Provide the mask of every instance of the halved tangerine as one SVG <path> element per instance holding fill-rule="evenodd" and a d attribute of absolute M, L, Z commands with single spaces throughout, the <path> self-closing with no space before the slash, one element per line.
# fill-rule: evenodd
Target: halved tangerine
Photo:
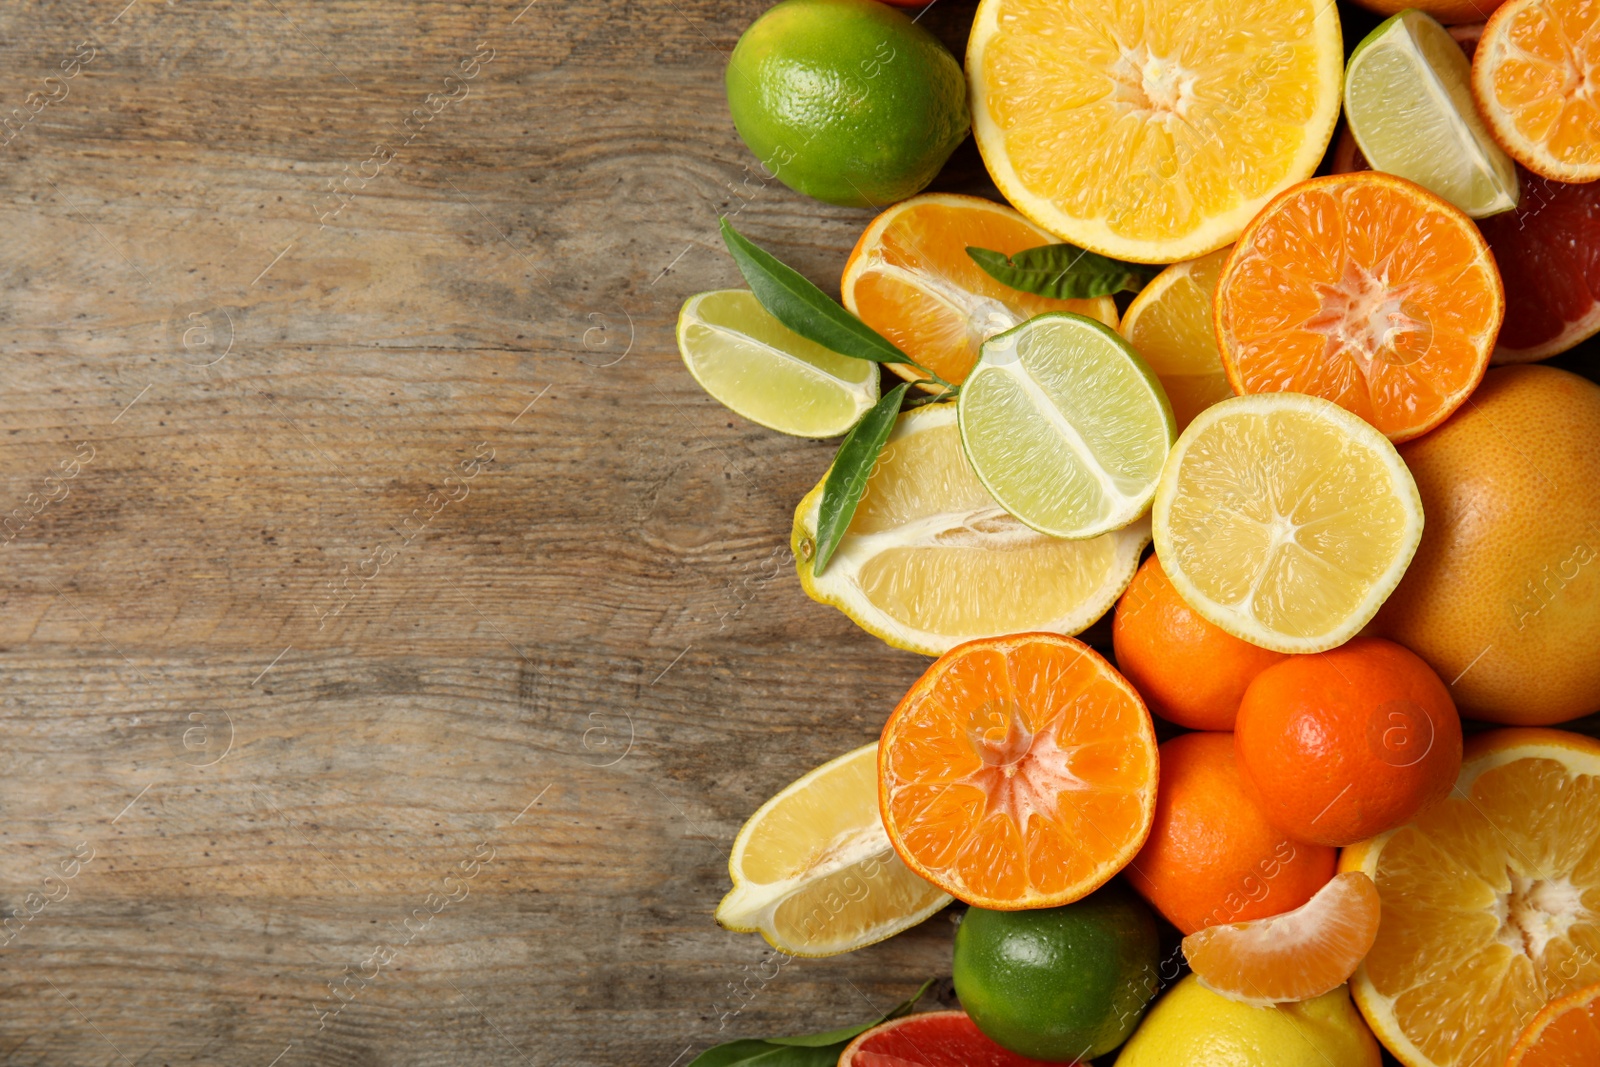
<path fill-rule="evenodd" d="M 1131 860 L 1148 836 L 1153 819 L 1159 766 L 1152 720 L 1137 692 L 1111 665 L 1082 642 L 1052 633 L 1032 633 L 970 641 L 942 655 L 902 699 L 884 727 L 879 750 L 880 809 L 893 847 L 912 870 L 968 904 L 999 910 L 1049 907 L 1073 902 L 1100 887 Z"/>
<path fill-rule="evenodd" d="M 847 308 L 922 364 L 953 383 L 961 383 L 976 363 L 982 342 L 1031 318 L 1049 312 L 1074 311 L 1116 328 L 1118 314 L 1111 296 L 1069 300 L 1051 299 L 1010 288 L 984 272 L 965 251 L 972 246 L 1008 255 L 1055 242 L 1055 238 L 1010 207 L 974 196 L 951 194 L 923 194 L 894 205 L 875 218 L 860 237 L 847 262 L 841 281 L 841 300 Z M 889 364 L 890 369 L 912 381 L 922 376 L 906 364 Z"/>
<path fill-rule="evenodd" d="M 1551 1001 L 1539 1012 L 1513 1048 L 1505 1067 L 1589 1067 L 1600 1062 L 1600 985 L 1592 985 Z"/>
<path fill-rule="evenodd" d="M 1182 947 L 1190 966 L 1208 988 L 1234 1000 L 1261 1005 L 1313 999 L 1347 982 L 1376 940 L 1380 915 L 1380 897 L 1371 878 L 1357 870 L 1337 875 L 1299 908 L 1269 918 L 1209 927 L 1184 937 Z"/>
<path fill-rule="evenodd" d="M 1329 399 L 1364 419 L 1396 442 L 1416 437 L 1442 422 L 1463 402 L 1483 377 L 1504 313 L 1504 291 L 1495 260 L 1477 227 L 1462 211 L 1410 181 L 1369 170 L 1312 179 L 1291 188 L 1268 204 L 1244 231 L 1223 269 L 1216 293 L 1216 330 L 1224 367 L 1235 393 L 1298 392 Z"/>

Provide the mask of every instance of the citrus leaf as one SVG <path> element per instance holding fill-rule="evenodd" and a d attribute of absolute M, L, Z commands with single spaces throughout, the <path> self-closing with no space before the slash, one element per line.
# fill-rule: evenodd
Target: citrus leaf
<path fill-rule="evenodd" d="M 721 220 L 722 237 L 741 273 L 763 307 L 783 324 L 796 333 L 842 355 L 882 363 L 899 363 L 917 366 L 904 352 L 829 297 L 807 279 L 737 232 L 727 218 Z"/>
<path fill-rule="evenodd" d="M 911 383 L 898 385 L 879 400 L 856 425 L 842 442 L 825 482 L 818 516 L 813 574 L 820 576 L 853 518 L 868 479 L 885 443 L 892 432 L 903 399 Z"/>
<path fill-rule="evenodd" d="M 909 1013 L 935 982 L 931 978 L 911 997 L 886 1013 L 867 1023 L 812 1035 L 763 1039 L 743 1039 L 712 1047 L 698 1055 L 686 1067 L 833 1067 L 849 1042 L 871 1028 Z"/>
<path fill-rule="evenodd" d="M 988 249 L 968 247 L 966 252 L 980 268 L 997 280 L 1014 289 L 1054 299 L 1082 299 L 1113 294 L 1120 291 L 1138 292 L 1159 268 L 1121 262 L 1068 244 L 1052 244 L 1025 250 L 1009 256 Z"/>

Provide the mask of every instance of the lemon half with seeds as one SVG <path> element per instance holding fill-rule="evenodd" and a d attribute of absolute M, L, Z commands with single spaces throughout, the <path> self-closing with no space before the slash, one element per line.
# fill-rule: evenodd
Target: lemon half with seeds
<path fill-rule="evenodd" d="M 1076 634 L 1104 615 L 1131 580 L 1150 530 L 1145 520 L 1093 539 L 1068 541 L 1035 532 L 1003 510 L 978 480 L 963 454 L 955 405 L 938 403 L 902 414 L 873 472 L 847 532 L 821 576 L 814 573 L 815 533 L 823 486 L 821 480 L 796 509 L 792 544 L 802 587 L 811 598 L 837 607 L 863 628 L 895 647 L 934 656 L 971 639 L 1030 631 Z"/>

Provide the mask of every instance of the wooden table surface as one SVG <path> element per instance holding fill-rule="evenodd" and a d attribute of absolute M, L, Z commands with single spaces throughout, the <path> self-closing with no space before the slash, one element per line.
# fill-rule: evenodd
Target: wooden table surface
<path fill-rule="evenodd" d="M 726 54 L 765 0 L 236 0 L 20 0 L 0 11 L 0 177 L 0 729 L 0 1063 L 26 1065 L 679 1065 L 716 1040 L 824 1028 L 865 1019 L 949 968 L 951 924 L 944 915 L 884 944 L 833 960 L 790 960 L 712 923 L 732 836 L 761 800 L 815 764 L 870 740 L 926 659 L 890 650 L 800 592 L 786 552 L 792 507 L 828 465 L 830 445 L 777 436 L 732 416 L 699 390 L 677 359 L 672 324 L 687 294 L 739 283 L 715 230 L 721 214 L 829 288 L 870 212 L 825 207 L 764 180 L 731 127 L 721 82 Z M 940 0 L 923 21 L 960 51 L 972 0 Z M 980 187 L 983 173 L 969 141 L 939 181 L 942 188 Z"/>
<path fill-rule="evenodd" d="M 28 1065 L 680 1064 L 719 1039 L 820 1029 L 864 1019 L 950 967 L 948 918 L 842 959 L 790 960 L 712 923 L 732 836 L 761 800 L 815 764 L 870 740 L 925 659 L 890 650 L 800 592 L 786 551 L 793 506 L 828 465 L 831 445 L 786 438 L 737 419 L 700 391 L 677 359 L 672 326 L 688 294 L 739 283 L 716 235 L 721 214 L 831 288 L 869 212 L 828 208 L 763 180 L 730 124 L 721 81 L 726 55 L 764 0 L 237 0 L 37 0 L 0 6 L 0 171 L 0 569 L 0 977 L 0 1063 Z M 925 20 L 959 49 L 973 4 L 942 0 Z M 944 181 L 956 188 L 982 175 L 969 143 Z"/>

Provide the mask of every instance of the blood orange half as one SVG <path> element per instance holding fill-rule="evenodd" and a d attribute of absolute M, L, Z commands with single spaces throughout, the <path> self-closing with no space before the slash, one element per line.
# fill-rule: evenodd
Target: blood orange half
<path fill-rule="evenodd" d="M 860 1035 L 841 1054 L 837 1067 L 1056 1067 L 1009 1051 L 987 1038 L 964 1011 L 941 1011 L 908 1015 L 882 1024 Z"/>

